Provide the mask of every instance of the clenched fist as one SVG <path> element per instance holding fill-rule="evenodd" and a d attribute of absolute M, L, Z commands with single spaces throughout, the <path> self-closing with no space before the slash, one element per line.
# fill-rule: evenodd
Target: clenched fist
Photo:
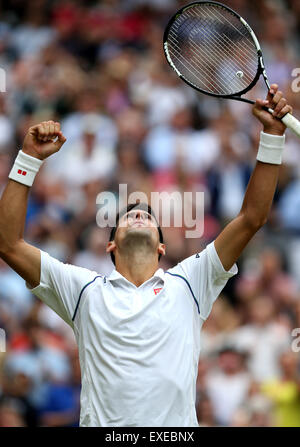
<path fill-rule="evenodd" d="M 54 153 L 58 152 L 66 140 L 60 129 L 60 123 L 52 121 L 45 121 L 41 123 L 34 126 L 30 127 L 28 132 L 25 137 L 23 144 L 22 151 L 27 154 L 41 160 L 45 159 Z"/>

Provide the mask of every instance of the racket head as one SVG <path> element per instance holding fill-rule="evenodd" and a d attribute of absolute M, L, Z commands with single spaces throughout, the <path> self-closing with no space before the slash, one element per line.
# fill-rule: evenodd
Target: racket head
<path fill-rule="evenodd" d="M 180 78 L 189 85 L 200 92 L 214 97 L 239 99 L 248 102 L 254 102 L 240 97 L 255 86 L 262 73 L 266 82 L 267 81 L 261 49 L 257 37 L 247 22 L 237 13 L 230 8 L 218 2 L 210 1 L 200 1 L 187 4 L 176 12 L 169 21 L 166 27 L 163 38 L 164 53 L 169 64 Z"/>

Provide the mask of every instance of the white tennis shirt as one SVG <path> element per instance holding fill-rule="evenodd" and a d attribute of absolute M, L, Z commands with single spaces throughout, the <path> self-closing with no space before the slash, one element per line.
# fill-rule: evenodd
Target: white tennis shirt
<path fill-rule="evenodd" d="M 80 426 L 123 427 L 149 426 L 164 427 L 184 427 L 197 426 L 195 403 L 197 368 L 200 351 L 200 331 L 203 323 L 210 313 L 213 304 L 230 277 L 237 273 L 237 266 L 226 272 L 222 265 L 212 242 L 201 253 L 191 256 L 165 272 L 159 268 L 149 280 L 137 287 L 115 270 L 107 277 L 83 268 L 62 263 L 41 251 L 41 275 L 40 284 L 31 290 L 73 327 L 78 346 L 82 380 Z"/>

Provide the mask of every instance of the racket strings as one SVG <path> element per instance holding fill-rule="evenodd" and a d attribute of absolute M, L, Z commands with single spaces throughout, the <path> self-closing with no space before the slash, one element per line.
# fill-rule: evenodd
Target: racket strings
<path fill-rule="evenodd" d="M 176 39 L 171 39 L 174 46 L 172 50 L 174 50 L 179 59 L 178 63 L 188 70 L 192 77 L 197 79 L 200 83 L 200 84 L 204 81 L 209 84 L 209 88 L 215 89 L 215 85 L 212 83 L 213 81 L 212 77 L 214 72 L 209 68 L 209 64 L 202 66 L 201 71 L 198 76 L 195 70 L 195 65 L 191 62 L 190 58 L 185 58 L 182 54 L 182 49 L 176 43 Z M 196 45 L 191 44 L 191 52 L 196 55 L 199 60 L 199 51 L 200 53 L 203 51 L 195 46 Z M 200 58 L 208 56 L 204 53 L 205 54 L 200 54 Z M 183 71 L 181 68 L 180 70 L 181 74 Z M 194 48 L 197 51 L 193 51 Z M 214 81 L 217 82 L 216 78 Z M 227 69 L 224 67 L 225 71 Z M 198 54 L 196 53 L 198 50 Z"/>
<path fill-rule="evenodd" d="M 204 53 L 200 54 L 202 51 L 197 51 L 197 47 L 193 46 L 196 51 L 192 51 L 196 57 L 197 61 L 197 65 L 202 63 L 202 59 L 205 58 L 206 60 L 206 65 L 202 65 L 201 72 L 198 77 L 195 72 L 195 67 L 193 63 L 190 63 L 189 59 L 184 57 L 181 53 L 181 49 L 173 42 L 177 49 L 176 53 L 180 60 L 179 62 L 186 68 L 187 68 L 192 77 L 196 77 L 200 84 L 203 83 L 203 80 L 208 81 L 209 86 L 205 86 L 209 91 L 213 84 L 210 82 L 205 74 L 206 73 L 208 77 L 213 79 L 215 84 L 218 84 L 213 88 L 214 92 L 217 88 L 221 92 L 224 88 L 230 93 L 231 89 L 227 89 L 228 75 L 232 78 L 232 71 L 235 67 L 227 60 L 223 65 L 222 71 L 219 71 L 219 81 L 215 76 L 214 66 L 218 63 L 217 59 L 210 57 Z M 207 68 L 207 64 L 211 66 L 211 69 Z M 221 55 L 216 52 L 217 57 Z M 180 71 L 182 72 L 182 68 Z M 201 74 L 201 78 L 199 77 Z M 189 65 L 189 67 L 186 66 Z"/>
<path fill-rule="evenodd" d="M 188 59 L 182 58 L 185 62 L 184 64 L 182 60 L 181 63 L 189 72 L 192 76 L 197 77 L 197 78 L 200 82 L 201 83 L 204 79 L 206 82 L 206 86 L 207 84 L 215 90 L 215 86 L 212 82 L 213 71 L 206 66 L 203 66 L 202 69 L 201 78 L 195 74 L 194 67 L 194 66 Z M 178 56 L 179 55 L 180 57 L 180 49 L 177 45 L 173 44 L 176 46 L 177 50 L 175 50 Z M 197 56 L 199 56 L 195 52 L 195 51 L 191 50 Z M 224 67 L 224 71 L 226 71 L 226 67 Z M 221 72 L 220 76 L 222 77 L 223 75 Z M 217 78 L 216 80 L 215 78 L 215 82 L 218 82 Z M 223 79 L 224 82 L 227 79 Z M 223 85 L 219 85 L 220 88 Z M 186 66 L 189 65 L 189 67 Z"/>
<path fill-rule="evenodd" d="M 218 14 L 220 13 L 219 9 L 215 7 L 213 8 L 209 7 L 211 8 L 207 8 L 212 17 L 216 19 L 221 25 L 222 22 L 222 27 L 219 32 L 219 36 L 210 34 L 210 37 L 215 38 L 221 45 L 225 44 L 226 47 L 226 42 L 222 41 L 220 37 L 227 41 L 238 50 L 244 52 L 239 54 L 239 56 L 243 61 L 248 63 L 252 61 L 255 63 L 255 68 L 257 68 L 257 58 L 256 47 L 253 54 L 253 49 L 254 45 L 251 37 L 249 37 L 249 32 L 236 16 L 230 14 L 231 22 L 230 22 L 227 17 L 229 15 L 227 9 L 225 14 Z M 231 39 L 228 34 L 228 31 L 234 35 L 238 40 L 238 44 Z M 234 25 L 233 21 L 238 23 L 239 28 Z M 232 33 L 232 29 L 235 31 Z"/>
<path fill-rule="evenodd" d="M 219 63 L 220 57 L 224 59 L 224 52 L 221 52 L 219 48 L 215 48 L 215 52 L 209 54 L 210 59 L 214 59 L 214 63 Z M 228 58 L 227 65 L 224 66 L 223 69 L 224 74 L 231 76 L 232 72 L 236 67 L 231 63 L 231 59 Z M 201 45 L 197 47 L 194 43 L 190 42 L 191 46 L 195 48 L 198 52 L 202 53 L 202 56 L 207 57 L 208 55 L 202 51 Z M 208 33 L 208 34 L 210 38 L 214 38 L 222 45 L 224 44 L 219 38 L 215 36 L 210 33 Z M 249 78 L 250 83 L 252 79 L 252 73 L 249 72 L 248 67 L 245 71 Z M 227 55 L 231 57 L 231 54 L 227 51 L 225 51 Z M 255 71 L 257 68 L 257 62 L 255 65 Z M 228 38 L 229 39 L 226 35 L 224 38 Z M 228 65 L 228 70 L 227 68 Z"/>
<path fill-rule="evenodd" d="M 214 38 L 215 39 L 222 45 L 226 44 L 226 42 L 222 41 L 221 38 L 227 39 L 230 43 L 230 44 L 234 46 L 240 50 L 239 46 L 232 40 L 229 37 L 226 33 L 227 29 L 223 30 L 225 31 L 223 34 L 220 30 L 220 36 L 214 34 L 210 32 L 209 27 L 207 27 L 206 30 L 208 33 L 210 38 Z M 248 57 L 248 59 L 250 55 L 252 58 L 253 54 L 249 51 L 249 49 L 240 38 L 240 43 L 243 47 L 243 50 Z M 219 17 L 215 14 L 214 15 L 214 10 L 210 11 L 211 15 L 217 19 L 218 21 L 222 20 L 223 16 Z M 239 32 L 242 38 L 248 38 L 249 36 Z M 247 57 L 243 57 L 243 55 L 241 55 L 241 57 L 245 62 L 249 62 L 248 61 Z M 196 18 L 195 14 L 190 16 L 194 18 Z M 233 28 L 238 31 L 236 27 L 234 25 Z M 253 46 L 253 43 L 251 39 L 250 42 Z M 227 23 L 228 23 L 228 19 L 225 18 Z M 206 25 L 205 21 L 207 20 L 205 18 L 204 23 Z M 189 11 L 187 11 L 187 14 L 189 14 Z"/>
<path fill-rule="evenodd" d="M 223 79 L 227 84 L 228 76 L 231 77 L 233 72 L 234 73 L 236 74 L 236 67 L 237 66 L 232 63 L 232 57 L 231 53 L 226 50 L 220 51 L 222 50 L 214 48 L 214 51 L 213 53 L 210 53 L 210 59 L 215 59 L 215 63 L 219 63 L 220 59 L 218 58 L 222 58 L 224 61 L 224 52 L 228 57 L 228 58 L 225 62 L 222 68 L 222 71 L 220 71 L 219 75 L 225 79 Z M 247 81 L 245 82 L 250 83 L 252 81 L 253 77 L 253 72 L 251 73 L 247 65 L 246 64 L 247 61 L 245 61 L 245 65 L 247 68 L 244 67 L 244 71 L 242 72 L 249 78 L 244 80 Z M 224 49 L 224 42 L 222 42 L 218 37 L 217 40 Z M 255 72 L 256 74 L 257 67 L 257 63 L 256 61 L 255 68 Z M 217 58 L 214 58 L 214 53 L 215 51 Z M 215 38 L 217 37 L 212 35 L 213 36 L 210 37 Z M 224 36 L 224 38 L 227 37 L 228 36 Z"/>
<path fill-rule="evenodd" d="M 215 51 L 208 53 L 211 59 L 214 54 L 214 52 L 216 52 L 218 57 L 224 58 L 224 49 L 227 56 L 228 55 L 229 56 L 225 66 L 230 67 L 231 70 L 235 68 L 231 61 L 232 57 L 232 54 L 228 51 L 227 47 L 227 43 L 221 40 L 222 37 L 223 38 L 229 40 L 231 44 L 235 45 L 237 49 L 237 46 L 234 41 L 224 34 L 221 29 L 219 32 L 221 39 L 218 35 L 214 34 L 210 31 L 209 27 L 206 27 L 207 34 L 211 43 L 215 38 L 215 41 L 219 43 L 219 48 L 215 45 L 213 49 Z M 223 18 L 217 17 L 213 10 L 210 10 L 211 15 L 216 18 L 217 18 L 218 21 Z M 242 53 L 240 58 L 246 62 L 249 62 L 243 57 Z M 233 25 L 234 30 L 238 31 L 238 29 L 234 26 Z M 248 51 L 248 49 L 244 47 L 243 49 L 244 51 Z M 227 69 L 226 77 L 229 74 Z M 228 21 L 225 17 L 227 23 L 229 22 Z M 243 37 L 242 33 L 238 33 L 241 34 Z M 222 71 L 226 71 L 225 69 Z M 227 31 L 227 29 L 224 30 Z M 206 56 L 207 58 L 207 53 Z M 250 75 L 249 71 L 248 72 Z"/>
<path fill-rule="evenodd" d="M 183 60 L 181 62 L 184 67 L 201 82 L 201 78 L 197 76 L 193 69 L 194 69 L 194 66 L 192 62 L 188 59 L 183 57 L 181 52 L 181 48 L 178 45 L 176 40 L 176 36 L 172 37 L 172 30 L 170 33 L 170 39 L 176 49 L 175 50 L 178 56 L 181 56 Z M 210 81 L 212 73 L 209 69 L 209 67 L 204 65 L 202 68 L 202 75 L 205 79 L 210 85 L 210 86 L 214 87 L 214 86 Z M 206 57 L 206 54 L 202 52 L 202 49 L 198 47 L 191 42 L 191 52 L 197 56 L 204 57 L 202 56 Z M 215 57 L 215 62 L 216 64 L 217 60 Z"/>
<path fill-rule="evenodd" d="M 242 91 L 250 85 L 256 76 L 258 68 L 257 49 L 249 32 L 239 19 L 227 10 L 210 4 L 211 5 L 196 5 L 184 11 L 173 23 L 170 29 L 167 41 L 169 54 L 174 65 L 185 79 L 203 91 L 219 95 L 232 95 Z"/>
<path fill-rule="evenodd" d="M 193 49 L 194 47 L 195 52 L 199 54 L 200 52 L 200 56 L 203 57 L 203 56 L 205 57 L 209 56 L 203 51 L 201 46 L 199 46 L 195 45 L 191 40 L 190 44 Z M 210 58 L 214 59 L 214 62 L 216 62 L 218 61 L 218 57 L 222 56 L 222 53 L 221 53 L 218 48 L 214 54 L 209 54 Z"/>
<path fill-rule="evenodd" d="M 219 80 L 215 77 L 214 66 L 219 63 L 218 57 L 225 57 L 220 53 L 216 51 L 210 55 L 208 55 L 196 46 L 193 44 L 191 44 L 191 52 L 196 56 L 197 60 L 197 65 L 202 63 L 202 61 L 205 57 L 205 65 L 203 64 L 198 76 L 195 71 L 195 64 L 190 62 L 190 58 L 184 57 L 182 54 L 182 49 L 176 43 L 175 39 L 172 40 L 175 49 L 176 57 L 179 57 L 178 63 L 188 70 L 190 74 L 200 82 L 200 84 L 206 81 L 205 87 L 210 90 L 212 86 L 215 91 L 216 87 L 221 91 L 225 88 L 230 94 L 231 90 L 227 88 L 227 82 L 228 76 L 232 76 L 232 71 L 235 67 L 228 60 L 223 66 L 222 71 L 219 72 Z M 216 53 L 216 57 L 211 55 Z M 179 72 L 183 72 L 182 67 Z M 215 87 L 211 80 L 216 84 Z M 208 67 L 211 66 L 211 69 Z M 208 81 L 209 87 L 207 84 Z M 213 62 L 212 64 L 209 62 Z"/>
<path fill-rule="evenodd" d="M 193 64 L 187 59 L 183 57 L 182 57 L 180 49 L 176 43 L 174 43 L 174 47 L 178 48 L 177 49 L 173 48 L 173 51 L 180 57 L 181 55 L 180 65 L 181 65 L 190 73 L 193 78 L 196 78 L 201 84 L 204 80 L 205 81 L 214 89 L 215 87 L 213 83 L 211 81 L 211 74 L 208 69 L 207 67 L 203 67 L 201 75 L 201 79 L 195 72 L 195 68 Z"/>

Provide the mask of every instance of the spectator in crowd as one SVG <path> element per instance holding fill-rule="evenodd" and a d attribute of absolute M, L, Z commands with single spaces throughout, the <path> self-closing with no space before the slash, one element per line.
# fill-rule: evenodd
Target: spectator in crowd
<path fill-rule="evenodd" d="M 27 427 L 24 416 L 24 411 L 22 406 L 18 400 L 4 396 L 6 397 L 0 398 L 0 427 Z"/>
<path fill-rule="evenodd" d="M 289 350 L 282 353 L 279 358 L 279 363 L 281 371 L 279 378 L 267 381 L 262 383 L 262 390 L 274 403 L 274 422 L 277 427 L 299 427 L 300 423 L 300 393 L 299 370 L 299 359 L 297 354 Z"/>
<path fill-rule="evenodd" d="M 12 376 L 19 374 L 25 375 L 31 383 L 28 397 L 31 403 L 38 408 L 43 405 L 45 392 L 45 385 L 49 380 L 66 380 L 70 371 L 70 365 L 66 353 L 52 343 L 50 333 L 50 341 L 47 336 L 47 333 L 34 316 L 28 316 L 24 323 L 24 330 L 23 334 L 15 335 L 15 339 L 11 344 L 13 348 L 6 357 L 5 366 L 7 373 Z"/>
<path fill-rule="evenodd" d="M 232 346 L 226 346 L 219 352 L 217 368 L 207 375 L 206 382 L 207 393 L 212 403 L 214 414 L 218 424 L 222 426 L 226 426 L 230 425 L 233 416 L 235 412 L 242 404 L 245 400 L 251 384 L 251 377 L 245 366 L 245 354 Z"/>
<path fill-rule="evenodd" d="M 61 165 L 56 167 L 55 173 L 59 178 L 63 177 L 66 184 L 72 191 L 74 188 L 78 195 L 77 190 L 89 180 L 110 177 L 115 166 L 115 157 L 112 148 L 103 146 L 97 142 L 97 133 L 101 127 L 102 123 L 101 117 L 95 114 L 87 114 L 82 117 L 82 135 L 78 138 L 76 143 L 74 142 L 69 150 L 62 154 L 60 158 Z M 68 165 L 68 169 L 63 169 Z"/>
<path fill-rule="evenodd" d="M 197 418 L 199 422 L 199 426 L 202 427 L 212 427 L 217 426 L 216 420 L 214 414 L 211 400 L 209 398 L 206 394 L 200 394 L 197 401 L 196 402 L 196 406 Z"/>
<path fill-rule="evenodd" d="M 80 400 L 81 376 L 77 350 L 74 350 L 69 353 L 70 365 L 70 375 L 65 381 L 59 381 L 55 380 L 47 383 L 47 388 L 45 394 L 45 400 L 39 412 L 41 425 L 50 427 L 65 426 L 79 426 Z"/>
<path fill-rule="evenodd" d="M 101 230 L 95 225 L 87 228 L 82 237 L 82 244 L 85 249 L 77 252 L 74 257 L 74 263 L 79 266 L 90 269 L 90 270 L 100 272 L 108 276 L 113 269 L 112 264 L 108 258 L 104 253 L 109 236 L 106 228 Z"/>
<path fill-rule="evenodd" d="M 24 421 L 24 424 L 28 427 L 37 427 L 39 423 L 39 418 L 37 409 L 31 401 L 30 398 L 30 394 L 32 390 L 33 383 L 29 375 L 23 372 L 13 372 L 6 370 L 4 374 L 2 386 L 3 396 L 2 403 L 4 407 L 11 403 L 11 414 L 15 408 L 17 414 L 18 409 L 21 417 Z M 0 401 L 0 407 L 1 405 L 1 399 Z"/>
<path fill-rule="evenodd" d="M 254 380 L 261 382 L 278 377 L 279 371 L 277 360 L 279 353 L 290 346 L 291 341 L 289 328 L 282 324 L 274 318 L 275 312 L 274 302 L 270 296 L 258 296 L 249 303 L 249 323 L 238 328 L 231 334 L 231 339 L 239 348 L 248 352 L 249 356 L 249 367 Z"/>

